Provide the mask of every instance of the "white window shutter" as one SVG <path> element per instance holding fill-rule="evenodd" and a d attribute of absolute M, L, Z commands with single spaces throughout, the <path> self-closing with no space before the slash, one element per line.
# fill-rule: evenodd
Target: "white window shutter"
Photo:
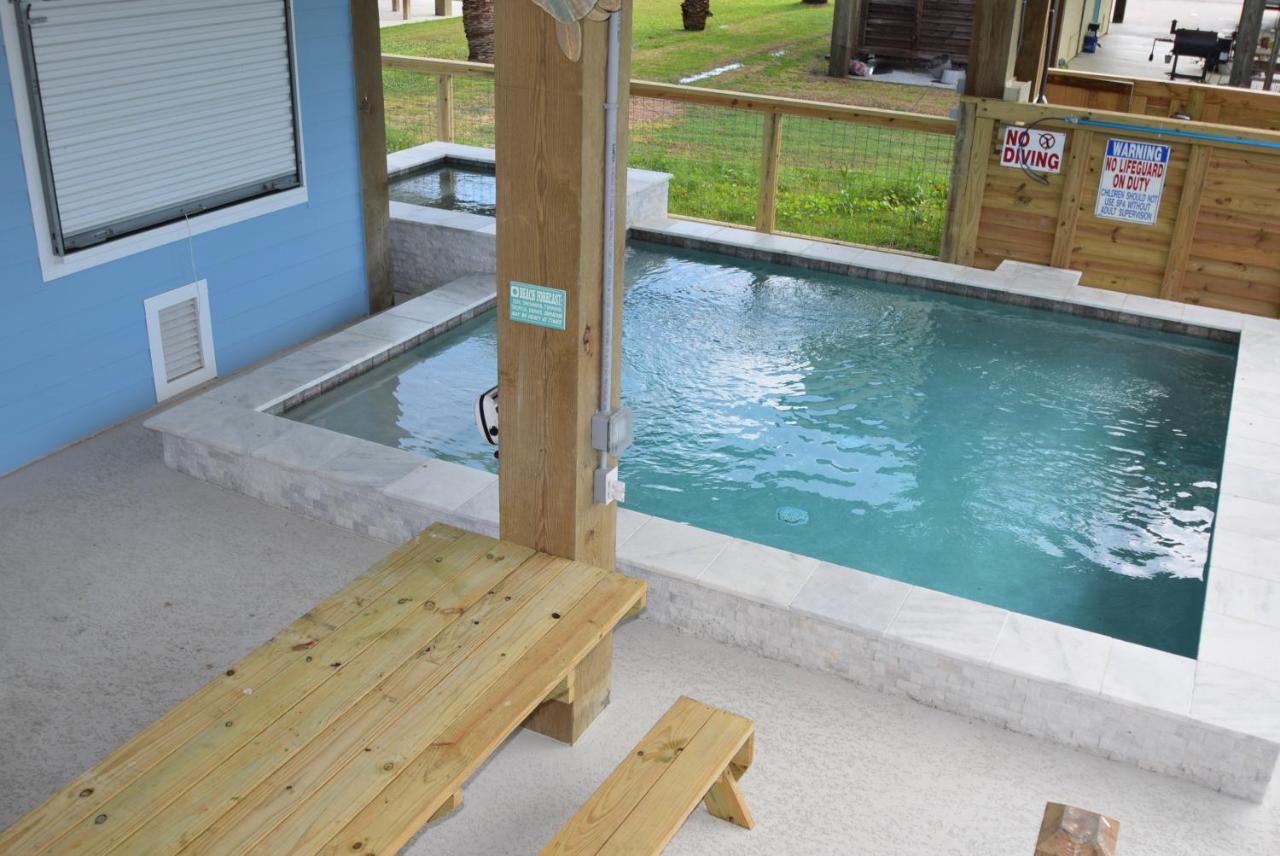
<path fill-rule="evenodd" d="M 25 33 L 24 47 L 37 135 L 44 159 L 45 181 L 55 246 L 65 252 L 300 183 L 288 0 L 21 0 L 18 12 Z"/>

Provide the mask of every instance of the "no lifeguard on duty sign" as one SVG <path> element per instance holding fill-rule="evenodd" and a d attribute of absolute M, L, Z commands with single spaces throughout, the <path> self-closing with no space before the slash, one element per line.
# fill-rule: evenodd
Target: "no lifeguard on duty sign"
<path fill-rule="evenodd" d="M 1151 225 L 1157 221 L 1170 154 L 1170 147 L 1166 145 L 1117 139 L 1108 139 L 1099 182 L 1095 212 L 1095 217 Z"/>

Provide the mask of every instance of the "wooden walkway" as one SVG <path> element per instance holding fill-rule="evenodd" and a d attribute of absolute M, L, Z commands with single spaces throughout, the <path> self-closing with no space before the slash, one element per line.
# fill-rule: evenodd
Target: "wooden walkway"
<path fill-rule="evenodd" d="M 459 805 L 464 781 L 520 724 L 572 742 L 607 701 L 611 630 L 643 605 L 643 582 L 439 524 L 425 531 L 151 725 L 0 834 L 0 854 L 53 854 L 394 853 L 428 820 Z"/>

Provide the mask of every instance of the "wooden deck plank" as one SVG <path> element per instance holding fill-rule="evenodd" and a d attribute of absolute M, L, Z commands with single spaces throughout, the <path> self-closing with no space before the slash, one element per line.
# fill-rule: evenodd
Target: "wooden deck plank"
<path fill-rule="evenodd" d="M 187 790 L 150 818 L 119 846 L 119 852 L 174 852 L 196 839 L 228 811 L 247 812 L 263 780 L 287 778 L 278 788 L 285 794 L 303 796 L 302 788 L 283 767 L 295 763 L 318 737 L 335 722 L 353 723 L 352 710 L 374 709 L 385 715 L 388 698 L 411 699 L 429 677 L 421 666 L 431 661 L 419 656 L 425 646 L 451 647 L 460 639 L 476 635 L 472 621 L 486 619 L 496 610 L 515 608 L 501 596 L 516 592 L 521 568 L 546 564 L 531 549 L 499 542 L 433 594 L 431 610 L 421 604 L 361 652 L 343 664 L 322 689 L 308 695 L 201 780 L 185 782 Z M 341 736 L 358 744 L 369 736 L 348 724 Z"/>
<path fill-rule="evenodd" d="M 464 535 L 462 530 L 438 524 L 426 530 L 307 613 L 117 748 L 0 834 L 0 852 L 20 854 L 41 853 L 80 822 L 99 814 L 107 801 L 209 725 L 225 719 L 226 714 L 247 697 L 246 691 L 270 679 L 293 660 L 289 655 L 315 646 L 354 617 L 368 604 L 402 579 L 408 568 L 396 558 L 402 553 L 430 555 Z"/>
<path fill-rule="evenodd" d="M 412 551 L 396 560 L 414 563 L 418 568 L 361 610 L 357 615 L 312 648 L 290 653 L 286 666 L 241 701 L 227 720 L 212 723 L 103 805 L 98 814 L 75 825 L 56 845 L 54 852 L 106 853 L 181 793 L 174 791 L 177 782 L 194 782 L 220 764 L 300 700 L 336 674 L 338 668 L 331 664 L 349 661 L 434 594 L 483 555 L 493 542 L 482 536 L 465 534 L 425 560 Z"/>
<path fill-rule="evenodd" d="M 735 756 L 753 732 L 754 726 L 748 719 L 723 711 L 716 710 L 649 792 L 598 852 L 613 855 L 632 854 L 649 856 L 662 850 L 683 822 L 702 801 L 723 772 L 725 759 Z"/>
<path fill-rule="evenodd" d="M 715 712 L 711 707 L 683 696 L 639 742 L 631 755 L 620 764 L 542 850 L 542 856 L 560 856 L 564 854 L 591 854 L 599 851 Z"/>
<path fill-rule="evenodd" d="M 433 690 L 454 668 L 561 573 L 566 561 L 536 553 L 492 589 L 478 606 L 457 618 L 445 631 L 431 639 L 422 639 L 415 647 L 414 655 L 395 671 L 378 681 L 378 685 L 265 777 L 252 786 L 224 795 L 219 816 L 200 831 L 182 852 L 191 854 L 247 850 L 305 801 L 344 766 L 361 756 L 387 728 L 391 727 Z"/>
<path fill-rule="evenodd" d="M 599 643 L 609 636 L 618 622 L 644 600 L 645 586 L 641 581 L 609 573 L 508 670 L 503 680 L 493 684 L 451 723 L 419 756 L 403 768 L 383 791 L 348 822 L 320 851 L 328 856 L 350 856 L 351 852 L 383 854 L 395 852 L 481 764 Z M 426 794 L 436 794 L 435 799 L 423 799 Z"/>
<path fill-rule="evenodd" d="M 429 747 L 446 727 L 511 670 L 511 662 L 519 659 L 610 572 L 601 569 L 574 564 L 570 572 L 559 575 L 554 584 L 533 597 L 530 602 L 445 675 L 427 695 L 367 745 L 367 751 L 316 790 L 254 848 L 263 853 L 313 853 L 334 836 L 404 768 Z"/>

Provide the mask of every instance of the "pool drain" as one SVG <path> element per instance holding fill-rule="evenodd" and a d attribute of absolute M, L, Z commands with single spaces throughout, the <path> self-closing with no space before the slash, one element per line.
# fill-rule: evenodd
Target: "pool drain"
<path fill-rule="evenodd" d="M 802 525 L 807 524 L 809 520 L 809 513 L 803 509 L 794 507 L 780 507 L 776 513 L 777 518 L 783 523 L 789 525 Z"/>

